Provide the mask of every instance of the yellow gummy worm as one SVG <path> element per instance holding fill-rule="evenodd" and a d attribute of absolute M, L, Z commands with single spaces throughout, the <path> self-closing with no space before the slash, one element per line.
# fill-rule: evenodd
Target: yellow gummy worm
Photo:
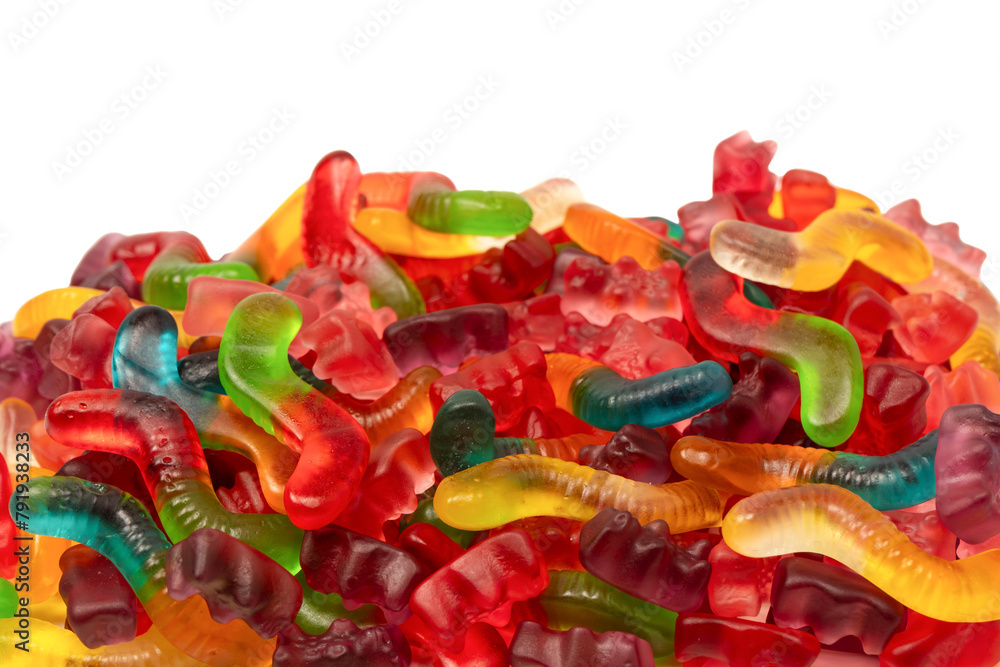
<path fill-rule="evenodd" d="M 12 332 L 15 337 L 36 338 L 45 323 L 51 319 L 71 319 L 74 312 L 91 298 L 104 294 L 104 290 L 82 287 L 66 287 L 46 291 L 30 299 L 19 308 L 12 322 Z M 187 347 L 197 338 L 186 333 L 181 325 L 183 311 L 168 311 L 177 323 L 179 331 L 179 345 Z M 137 308 L 146 304 L 140 300 L 130 299 L 133 307 Z"/>
<path fill-rule="evenodd" d="M 661 518 L 666 521 L 672 533 L 681 533 L 717 525 L 722 517 L 723 501 L 718 492 L 690 481 L 664 485 L 654 485 L 635 481 L 568 461 L 537 455 L 524 454 L 485 462 L 447 477 L 440 483 L 434 497 L 434 510 L 446 524 L 465 530 L 486 530 L 520 519 L 538 516 L 554 516 L 586 522 L 606 507 L 629 511 L 642 525 Z"/>
<path fill-rule="evenodd" d="M 305 197 L 306 185 L 303 184 L 285 200 L 273 214 L 245 241 L 226 257 L 227 261 L 241 261 L 248 264 L 256 270 L 262 281 L 272 283 L 284 278 L 295 267 L 304 264 L 304 258 L 301 239 L 301 223 Z"/>
<path fill-rule="evenodd" d="M 164 638 L 155 626 L 150 627 L 145 633 L 128 642 L 91 649 L 85 646 L 74 633 L 40 618 L 29 617 L 28 640 L 17 635 L 19 618 L 0 619 L 0 663 L 6 667 L 63 667 L 67 666 L 88 667 L 116 667 L 126 665 L 141 665 L 145 667 L 192 667 L 206 664 L 183 653 Z M 17 643 L 26 641 L 27 652 L 16 648 Z"/>
<path fill-rule="evenodd" d="M 840 487 L 820 484 L 762 492 L 738 502 L 726 516 L 722 525 L 723 538 L 732 549 L 746 556 L 760 558 L 799 552 L 814 552 L 833 558 L 854 570 L 907 607 L 926 616 L 948 622 L 958 623 L 1000 620 L 1000 550 L 992 550 L 957 561 L 948 561 L 929 554 L 920 549 L 887 518 L 855 494 Z"/>
<path fill-rule="evenodd" d="M 428 258 L 450 258 L 481 254 L 492 248 L 501 248 L 515 236 L 495 237 L 435 232 L 420 226 L 409 219 L 405 211 L 383 208 L 364 208 L 359 211 L 353 223 L 355 229 L 387 253 Z"/>
<path fill-rule="evenodd" d="M 710 243 L 712 258 L 723 268 L 748 280 L 801 291 L 819 291 L 832 286 L 842 277 L 853 260 L 859 261 L 892 280 L 904 284 L 917 282 L 929 276 L 933 267 L 933 258 L 920 239 L 909 231 L 882 216 L 864 210 L 842 211 L 832 209 L 823 212 L 807 227 L 799 232 L 781 231 L 742 221 L 728 220 L 720 222 L 711 230 Z"/>

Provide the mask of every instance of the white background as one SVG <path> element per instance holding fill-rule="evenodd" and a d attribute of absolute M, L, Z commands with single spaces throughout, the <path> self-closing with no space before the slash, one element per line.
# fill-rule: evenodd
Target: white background
<path fill-rule="evenodd" d="M 229 0 L 163 2 L 4 0 L 0 16 L 0 89 L 3 93 L 0 153 L 0 259 L 5 283 L 0 291 L 0 322 L 11 318 L 19 305 L 39 291 L 65 285 L 80 255 L 103 233 L 186 229 L 198 235 L 216 257 L 240 244 L 307 176 L 320 156 L 339 147 L 353 152 L 365 170 L 432 169 L 449 175 L 460 188 L 519 191 L 560 172 L 578 181 L 588 199 L 623 215 L 674 215 L 679 205 L 710 197 L 712 150 L 720 140 L 742 129 L 780 143 L 772 171 L 807 167 L 887 204 L 894 180 L 906 196 L 920 198 L 929 222 L 958 221 L 965 239 L 1000 258 L 996 202 L 1000 132 L 997 127 L 1000 3 L 881 0 L 818 3 L 789 0 L 719 0 L 712 2 L 474 2 L 415 0 L 349 2 Z M 112 130 L 68 172 L 69 151 L 100 129 Z M 234 160 L 240 171 L 222 188 L 211 188 L 211 175 Z M 295 117 L 269 138 L 266 129 L 276 110 Z M 911 159 L 927 150 L 935 160 L 921 169 Z M 987 284 L 1000 289 L 1000 271 L 986 269 Z M 933 148 L 939 132 L 952 135 L 943 152 Z M 271 141 L 256 150 L 247 141 L 252 134 Z M 591 144 L 603 150 L 586 157 L 579 149 Z M 204 206 L 185 220 L 182 206 Z"/>

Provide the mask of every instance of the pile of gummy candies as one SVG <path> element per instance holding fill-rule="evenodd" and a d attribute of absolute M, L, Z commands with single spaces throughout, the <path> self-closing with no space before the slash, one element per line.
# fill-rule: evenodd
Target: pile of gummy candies
<path fill-rule="evenodd" d="M 853 665 L 986 667 L 1000 661 L 1000 544 L 1000 310 L 978 277 L 986 254 L 962 242 L 953 223 L 929 225 L 913 199 L 881 213 L 873 201 L 803 169 L 776 176 L 768 168 L 777 146 L 739 133 L 717 146 L 710 199 L 681 207 L 677 223 L 658 217 L 623 218 L 593 204 L 567 179 L 552 179 L 520 193 L 461 190 L 438 172 L 366 173 L 342 150 L 323 157 L 307 182 L 241 245 L 217 262 L 190 233 L 107 234 L 85 253 L 67 286 L 28 300 L 0 335 L 0 501 L 0 662 L 5 665 L 623 665 Z"/>

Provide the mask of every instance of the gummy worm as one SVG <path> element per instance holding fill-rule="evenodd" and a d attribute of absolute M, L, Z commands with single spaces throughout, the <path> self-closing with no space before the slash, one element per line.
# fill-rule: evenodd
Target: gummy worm
<path fill-rule="evenodd" d="M 417 224 L 407 217 L 406 212 L 385 208 L 364 208 L 359 211 L 353 222 L 354 228 L 385 252 L 401 255 L 429 258 L 453 258 L 481 254 L 492 248 L 502 248 L 508 241 L 513 240 L 514 236 L 492 236 L 461 234 L 432 231 Z"/>
<path fill-rule="evenodd" d="M 531 227 L 540 234 L 545 234 L 563 225 L 566 212 L 571 205 L 586 202 L 579 187 L 571 179 L 557 178 L 550 178 L 520 193 L 532 209 Z"/>
<path fill-rule="evenodd" d="M 429 366 L 418 366 L 401 378 L 394 387 L 373 401 L 363 401 L 342 393 L 313 374 L 312 370 L 290 355 L 288 361 L 293 372 L 307 384 L 318 389 L 353 416 L 368 435 L 368 441 L 373 447 L 400 429 L 414 428 L 423 433 L 429 431 L 434 420 L 434 409 L 431 405 L 430 384 L 441 376 L 441 371 Z M 250 420 L 226 397 L 220 401 L 221 408 L 246 425 L 231 429 L 220 426 L 213 428 L 210 421 L 206 422 L 207 435 L 203 432 L 199 418 L 191 417 L 203 439 L 221 438 L 224 448 L 239 452 L 258 463 L 258 472 L 263 483 L 265 475 L 275 478 L 279 497 L 298 460 L 298 455 L 280 443 Z M 226 391 L 219 378 L 219 350 L 212 350 L 187 356 L 177 363 L 177 370 L 184 385 L 204 390 L 208 393 L 225 395 Z M 122 389 L 138 389 L 154 394 L 164 393 L 158 390 L 123 385 Z M 191 414 L 177 391 L 178 396 L 167 396 Z M 276 466 L 278 453 L 283 458 L 281 469 L 261 470 L 261 465 L 270 468 Z M 153 377 L 164 377 L 160 371 L 155 371 Z M 260 442 L 247 440 L 251 438 L 265 438 Z M 275 447 L 280 449 L 272 454 L 268 449 Z M 283 509 L 270 505 L 283 514 Z"/>
<path fill-rule="evenodd" d="M 678 615 L 674 612 L 631 596 L 599 579 L 588 572 L 567 570 L 549 570 L 549 586 L 539 595 L 539 600 L 547 615 L 549 628 L 565 630 L 577 626 L 588 627 L 596 632 L 622 631 L 634 634 L 650 643 L 655 657 L 668 657 L 673 655 L 675 623 Z"/>
<path fill-rule="evenodd" d="M 939 434 L 935 430 L 896 452 L 883 456 L 872 456 L 779 444 L 755 444 L 726 442 L 698 436 L 686 436 L 677 441 L 671 451 L 671 462 L 675 470 L 686 478 L 727 493 L 747 496 L 764 491 L 806 484 L 830 484 L 842 487 L 858 495 L 878 510 L 885 511 L 910 507 L 934 498 L 936 491 L 934 463 Z"/>
<path fill-rule="evenodd" d="M 726 368 L 713 361 L 701 362 L 690 366 L 671 369 L 638 380 L 629 380 L 600 363 L 567 353 L 551 353 L 545 355 L 548 366 L 547 377 L 554 391 L 557 406 L 593 426 L 614 432 L 626 424 L 633 423 L 652 428 L 664 426 L 696 415 L 726 400 L 732 392 L 732 381 Z"/>
<path fill-rule="evenodd" d="M 920 549 L 888 519 L 855 494 L 834 485 L 810 485 L 763 492 L 740 501 L 727 514 L 722 525 L 723 538 L 732 549 L 746 556 L 758 558 L 797 552 L 814 552 L 833 558 L 859 573 L 890 596 L 916 612 L 942 621 L 959 623 L 1000 620 L 1000 550 L 992 550 L 956 561 L 948 561 L 929 554 Z"/>
<path fill-rule="evenodd" d="M 213 262 L 199 239 L 186 232 L 176 232 L 165 236 L 162 242 L 162 249 L 152 261 L 146 270 L 141 286 L 143 299 L 149 303 L 172 309 L 183 310 L 187 302 L 187 286 L 193 278 L 204 275 L 230 279 L 260 280 L 256 272 L 248 265 L 241 262 L 227 261 Z"/>
<path fill-rule="evenodd" d="M 216 528 L 265 553 L 294 573 L 299 569 L 298 557 L 303 534 L 282 514 L 250 514 L 232 513 L 223 508 L 214 492 L 203 450 L 191 420 L 177 405 L 165 398 L 140 392 L 114 389 L 93 389 L 67 393 L 52 402 L 46 414 L 46 428 L 53 439 L 68 446 L 123 455 L 134 461 L 142 473 L 165 531 L 175 544 L 200 528 Z"/>
<path fill-rule="evenodd" d="M 414 223 L 429 230 L 444 233 L 479 235 L 502 237 L 518 234 L 529 226 L 533 213 L 527 201 L 519 195 L 512 192 L 467 190 L 463 191 L 436 189 L 420 193 L 409 202 L 407 213 Z"/>
<path fill-rule="evenodd" d="M 571 462 L 543 456 L 523 454 L 485 462 L 444 478 L 434 496 L 434 510 L 445 523 L 464 530 L 487 530 L 519 519 L 536 516 L 554 516 L 582 521 L 589 520 L 606 507 L 627 510 L 643 525 L 657 519 L 665 520 L 674 534 L 717 525 L 722 516 L 723 503 L 717 491 L 689 481 L 659 486 L 632 480 Z M 505 502 L 501 499 L 516 499 L 516 502 Z"/>
<path fill-rule="evenodd" d="M 625 256 L 632 256 L 645 270 L 654 270 L 667 261 L 676 261 L 682 268 L 692 256 L 645 228 L 630 220 L 615 215 L 599 207 L 589 204 L 575 204 L 567 210 L 563 229 L 581 248 L 612 264 Z M 752 303 L 765 308 L 774 308 L 770 298 L 753 282 L 747 280 L 744 284 L 744 294 Z"/>
<path fill-rule="evenodd" d="M 692 257 L 685 267 L 680 284 L 680 293 L 686 321 L 697 340 L 716 357 L 735 363 L 745 350 L 774 358 L 798 374 L 802 400 L 802 424 L 807 435 L 820 446 L 831 447 L 841 444 L 853 433 L 859 421 L 864 391 L 863 368 L 858 344 L 852 335 L 840 325 L 821 317 L 765 309 L 751 303 L 740 293 L 742 279 L 721 269 L 706 251 Z"/>
<path fill-rule="evenodd" d="M 353 229 L 351 222 L 356 215 L 360 197 L 361 172 L 355 158 L 345 151 L 335 151 L 323 157 L 315 168 L 306 187 L 301 222 L 303 250 L 307 266 L 324 265 L 334 267 L 346 275 L 361 281 L 369 287 L 372 307 L 376 309 L 384 305 L 390 307 L 400 319 L 425 312 L 426 305 L 420 292 L 413 281 L 397 263 Z"/>
<path fill-rule="evenodd" d="M 667 261 L 672 260 L 683 266 L 690 256 L 672 244 L 662 239 L 651 231 L 631 221 L 592 204 L 581 203 L 570 206 L 566 213 L 563 229 L 569 237 L 587 251 L 610 263 L 614 263 L 625 256 L 632 256 L 645 270 L 654 270 Z"/>
<path fill-rule="evenodd" d="M 301 313 L 292 300 L 278 293 L 259 293 L 246 298 L 233 310 L 222 339 L 219 354 L 220 379 L 228 395 L 238 407 L 258 425 L 302 455 L 289 481 L 286 507 L 293 522 L 304 529 L 315 529 L 330 523 L 349 503 L 359 487 L 369 459 L 369 442 L 365 432 L 353 417 L 333 401 L 300 379 L 288 364 L 288 347 L 301 325 Z"/>
<path fill-rule="evenodd" d="M 33 616 L 30 620 L 30 636 L 27 653 L 14 648 L 22 639 L 15 633 L 19 630 L 17 618 L 0 618 L 0 663 L 10 667 L 64 667 L 68 665 L 85 665 L 89 667 L 114 667 L 122 665 L 142 665 L 146 667 L 196 667 L 205 663 L 189 656 L 179 650 L 165 638 L 155 626 L 149 627 L 146 632 L 127 642 L 91 649 L 84 645 L 73 631 L 65 629 L 51 622 Z"/>
<path fill-rule="evenodd" d="M 12 332 L 15 337 L 36 338 L 46 322 L 51 319 L 71 319 L 75 311 L 91 298 L 105 294 L 104 290 L 81 287 L 67 287 L 50 290 L 37 295 L 21 306 L 15 315 L 12 325 Z M 187 348 L 196 338 L 184 332 L 181 322 L 183 318 L 183 311 L 168 311 L 176 323 L 179 331 L 179 343 Z M 138 308 L 145 304 L 140 301 L 131 299 L 132 306 Z"/>
<path fill-rule="evenodd" d="M 121 389 L 139 391 L 164 397 L 176 403 L 191 419 L 205 448 L 236 451 L 255 463 L 266 502 L 277 512 L 286 513 L 286 496 L 290 493 L 287 485 L 299 458 L 297 454 L 279 442 L 242 413 L 229 398 L 194 387 L 181 380 L 176 359 L 177 325 L 163 309 L 156 306 L 144 306 L 133 311 L 122 321 L 115 343 L 112 359 L 114 387 Z"/>
<path fill-rule="evenodd" d="M 781 231 L 742 221 L 728 220 L 717 223 L 712 229 L 710 243 L 712 257 L 721 267 L 746 279 L 800 291 L 819 291 L 833 286 L 842 277 L 853 260 L 858 260 L 897 283 L 913 283 L 930 276 L 934 260 L 920 239 L 904 228 L 883 217 L 864 210 L 827 210 L 820 214 L 810 225 L 800 232 Z"/>
<path fill-rule="evenodd" d="M 413 200 L 423 192 L 434 190 L 454 191 L 456 188 L 451 179 L 437 172 L 423 171 L 413 172 L 368 172 L 361 176 L 359 188 L 367 206 L 405 211 Z"/>
<path fill-rule="evenodd" d="M 268 665 L 276 643 L 263 640 L 239 619 L 223 626 L 213 620 L 203 599 L 197 596 L 181 601 L 172 600 L 166 591 L 165 558 L 171 544 L 157 528 L 141 503 L 131 496 L 113 487 L 68 477 L 50 477 L 31 480 L 28 484 L 29 492 L 24 500 L 28 504 L 29 528 L 32 532 L 76 540 L 94 549 L 112 561 L 130 585 L 155 626 L 168 641 L 186 654 L 209 664 L 228 667 L 237 664 Z"/>
<path fill-rule="evenodd" d="M 404 428 L 413 428 L 425 433 L 430 430 L 434 417 L 433 409 L 430 399 L 430 386 L 437 379 L 442 376 L 441 372 L 431 366 L 420 366 L 409 372 L 390 390 L 374 401 L 360 401 L 347 394 L 342 394 L 329 385 L 320 390 L 350 414 L 363 428 L 372 446 L 376 445 L 386 437 Z"/>
<path fill-rule="evenodd" d="M 306 187 L 305 183 L 285 200 L 273 214 L 246 240 L 236 249 L 223 258 L 229 261 L 238 261 L 247 264 L 256 271 L 264 282 L 271 284 L 285 278 L 293 269 L 305 263 L 301 238 L 302 216 Z"/>
<path fill-rule="evenodd" d="M 532 454 L 552 457 L 576 462 L 580 448 L 590 445 L 604 444 L 604 440 L 588 434 L 576 434 L 561 438 L 532 439 L 507 437 L 495 438 L 495 418 L 492 408 L 486 398 L 478 390 L 464 389 L 449 396 L 438 410 L 428 437 L 431 455 L 438 469 L 446 477 L 477 464 L 511 455 Z"/>

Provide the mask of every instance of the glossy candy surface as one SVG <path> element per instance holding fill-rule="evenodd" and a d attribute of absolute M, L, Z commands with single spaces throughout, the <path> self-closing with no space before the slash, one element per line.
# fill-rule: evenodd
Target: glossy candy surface
<path fill-rule="evenodd" d="M 223 627 L 212 619 L 203 600 L 193 597 L 181 603 L 170 598 L 166 589 L 165 560 L 170 544 L 138 502 L 111 487 L 93 484 L 71 478 L 48 477 L 32 480 L 28 485 L 31 497 L 28 502 L 31 519 L 29 529 L 37 533 L 78 539 L 111 560 L 128 582 L 158 630 L 169 642 L 188 655 L 219 667 L 236 664 L 265 665 L 274 649 L 240 621 Z"/>
<path fill-rule="evenodd" d="M 341 407 L 295 375 L 287 361 L 288 346 L 301 324 L 301 315 L 292 301 L 283 295 L 262 293 L 244 299 L 232 314 L 220 348 L 219 366 L 222 383 L 234 403 L 257 424 L 300 454 L 300 459 L 288 482 L 294 522 L 302 528 L 310 529 L 325 525 L 342 511 L 359 487 L 369 456 L 368 438 L 358 423 Z M 323 472 L 332 474 L 335 469 L 337 475 L 331 479 L 323 479 Z"/>
<path fill-rule="evenodd" d="M 182 540 L 199 528 L 217 528 L 270 555 L 288 569 L 297 571 L 301 532 L 283 515 L 234 514 L 222 507 L 213 489 L 204 453 L 193 425 L 185 413 L 169 400 L 141 392 L 117 390 L 85 390 L 65 395 L 51 404 L 45 423 L 54 439 L 75 447 L 119 454 L 130 458 L 142 473 L 166 533 L 175 541 Z"/>
<path fill-rule="evenodd" d="M 630 423 L 651 427 L 664 426 L 695 415 L 724 401 L 732 391 L 732 379 L 721 365 L 711 360 L 686 367 L 668 370 L 640 380 L 629 380 L 603 365 L 569 354 L 546 354 L 548 379 L 556 395 L 556 404 L 591 425 L 608 430 L 616 430 Z"/>
<path fill-rule="evenodd" d="M 533 211 L 525 199 L 513 192 L 428 190 L 419 194 L 410 201 L 407 212 L 413 221 L 424 228 L 437 232 L 475 235 L 504 236 L 521 233 L 530 223 Z"/>
<path fill-rule="evenodd" d="M 839 325 L 819 317 L 764 309 L 747 301 L 740 290 L 740 279 L 720 268 L 706 252 L 691 259 L 685 267 L 681 285 L 681 295 L 687 321 L 698 341 L 717 356 L 734 362 L 745 350 L 774 358 L 798 373 L 802 400 L 802 422 L 807 434 L 817 443 L 829 447 L 839 445 L 851 435 L 859 421 L 864 387 L 862 366 L 859 349 L 853 337 Z"/>
<path fill-rule="evenodd" d="M 724 539 L 736 551 L 752 557 L 763 557 L 808 550 L 834 558 L 855 571 L 910 609 L 936 619 L 953 622 L 1000 620 L 1000 606 L 990 604 L 1000 583 L 1000 551 L 994 550 L 957 561 L 947 561 L 925 553 L 915 545 L 886 518 L 857 496 L 846 490 L 831 485 L 813 485 L 763 492 L 741 501 L 725 516 L 722 528 Z"/>
<path fill-rule="evenodd" d="M 934 498 L 936 491 L 935 464 L 939 435 L 934 431 L 895 453 L 883 456 L 868 456 L 781 444 L 733 443 L 692 436 L 681 438 L 671 450 L 671 460 L 675 469 L 687 478 L 728 493 L 748 496 L 763 491 L 805 484 L 834 484 L 850 490 L 878 509 L 889 510 L 910 507 Z"/>
<path fill-rule="evenodd" d="M 481 530 L 498 526 L 517 519 L 534 516 L 557 516 L 578 520 L 589 520 L 606 507 L 627 510 L 643 524 L 659 518 L 665 520 L 673 532 L 680 533 L 716 525 L 721 518 L 722 504 L 718 493 L 692 482 L 682 482 L 672 485 L 659 486 L 637 482 L 570 462 L 536 455 L 516 455 L 483 463 L 445 478 L 439 485 L 434 498 L 434 506 L 438 515 L 449 524 L 467 530 Z M 495 498 L 514 493 L 521 499 L 517 504 L 497 504 Z"/>
<path fill-rule="evenodd" d="M 740 132 L 716 147 L 709 198 L 670 211 L 608 211 L 587 202 L 572 180 L 552 178 L 520 193 L 464 190 L 438 172 L 364 172 L 350 153 L 335 150 L 318 161 L 309 179 L 233 251 L 213 262 L 201 241 L 186 231 L 106 235 L 84 253 L 67 286 L 32 298 L 0 333 L 0 618 L 0 663 L 22 665 L 180 665 L 502 667 L 509 665 L 851 665 L 990 667 L 1000 659 L 1000 307 L 979 276 L 987 254 L 962 242 L 955 223 L 929 224 L 913 199 L 882 213 L 874 201 L 807 170 L 770 171 L 777 145 Z"/>
<path fill-rule="evenodd" d="M 791 233 L 733 220 L 720 222 L 712 229 L 710 245 L 713 259 L 722 267 L 748 280 L 803 291 L 818 291 L 834 285 L 847 269 L 852 260 L 856 259 L 898 283 L 914 283 L 929 276 L 933 265 L 932 257 L 918 237 L 885 218 L 865 211 L 828 211 L 822 213 L 801 232 Z"/>

